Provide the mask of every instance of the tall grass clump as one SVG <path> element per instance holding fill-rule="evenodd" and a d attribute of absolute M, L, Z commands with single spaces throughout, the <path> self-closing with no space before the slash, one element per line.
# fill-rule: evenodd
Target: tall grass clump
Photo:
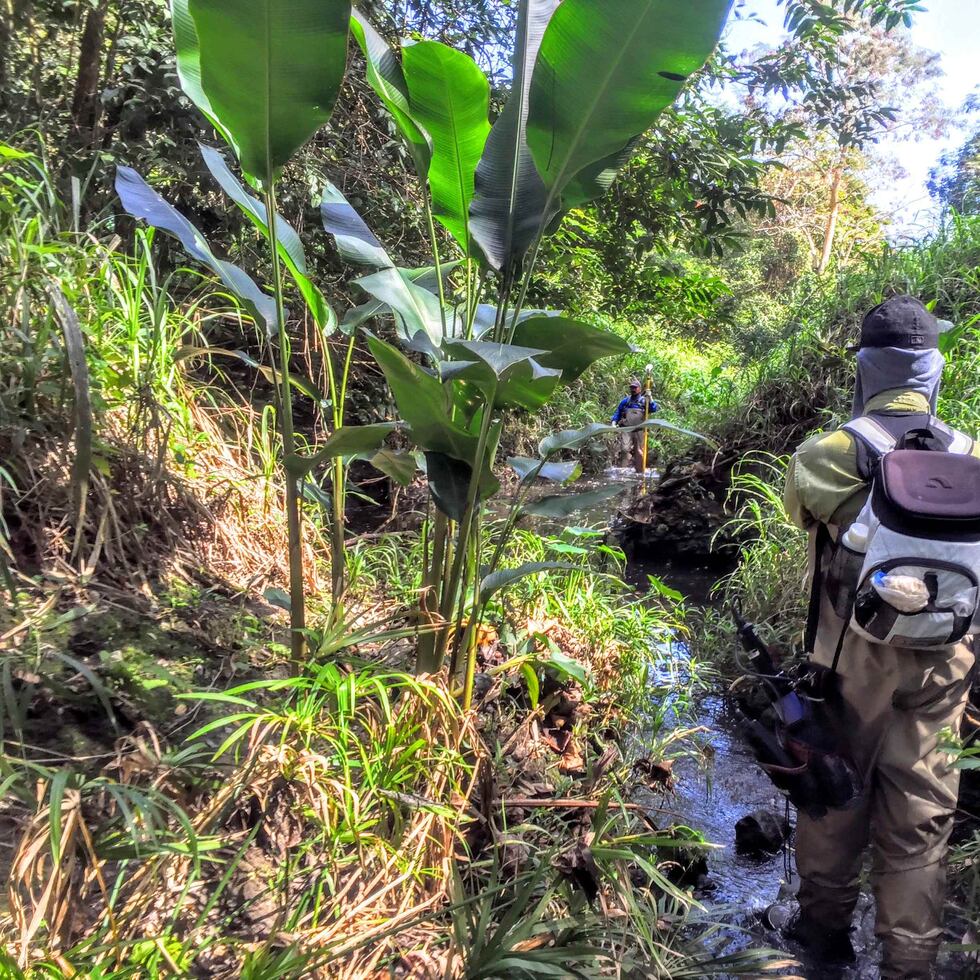
<path fill-rule="evenodd" d="M 789 457 L 754 452 L 745 457 L 733 471 L 729 499 L 735 513 L 724 529 L 725 534 L 740 542 L 739 560 L 735 569 L 718 583 L 714 590 L 721 607 L 702 610 L 699 628 L 692 630 L 692 646 L 701 657 L 710 662 L 725 661 L 724 651 L 734 651 L 734 638 L 729 609 L 733 601 L 739 601 L 746 618 L 760 625 L 767 639 L 786 651 L 793 650 L 802 638 L 808 597 L 804 577 L 807 566 L 808 537 L 790 520 L 782 500 Z"/>
<path fill-rule="evenodd" d="M 107 220 L 97 218 L 86 228 L 78 228 L 44 156 L 7 146 L 0 162 L 0 357 L 0 449 L 8 479 L 5 515 L 18 526 L 16 545 L 28 567 L 68 561 L 76 572 L 100 570 L 128 581 L 137 569 L 155 578 L 182 560 L 196 568 L 202 556 L 216 570 L 237 580 L 281 584 L 275 554 L 281 532 L 275 509 L 266 505 L 282 495 L 281 471 L 261 464 L 270 440 L 254 438 L 267 422 L 215 363 L 207 373 L 194 375 L 191 351 L 222 351 L 220 340 L 247 332 L 247 320 L 236 298 L 184 268 L 162 273 L 154 254 L 154 232 L 137 229 L 129 246 L 113 233 Z M 77 342 L 84 388 L 70 369 L 69 342 Z M 52 300 L 52 289 L 65 299 L 61 310 Z M 129 531 L 142 526 L 154 529 L 144 537 Z M 192 559 L 186 552 L 191 540 L 199 553 Z"/>

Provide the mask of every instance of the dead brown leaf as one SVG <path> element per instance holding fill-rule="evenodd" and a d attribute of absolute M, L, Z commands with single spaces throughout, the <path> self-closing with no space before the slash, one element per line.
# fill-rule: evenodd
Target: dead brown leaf
<path fill-rule="evenodd" d="M 675 783 L 672 772 L 674 759 L 655 760 L 647 756 L 636 761 L 633 767 L 635 772 L 643 776 L 649 785 L 662 787 L 668 791 L 673 791 Z"/>
<path fill-rule="evenodd" d="M 583 840 L 578 840 L 555 857 L 552 862 L 552 866 L 575 886 L 582 890 L 591 904 L 598 895 L 601 875 L 590 847 Z"/>

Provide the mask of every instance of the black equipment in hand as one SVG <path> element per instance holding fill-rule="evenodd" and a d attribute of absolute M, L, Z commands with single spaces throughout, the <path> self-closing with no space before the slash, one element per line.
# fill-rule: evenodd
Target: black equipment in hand
<path fill-rule="evenodd" d="M 796 807 L 817 819 L 832 808 L 843 808 L 857 800 L 863 790 L 860 774 L 842 749 L 843 741 L 840 735 L 836 675 L 816 665 L 808 664 L 800 675 L 791 674 L 781 669 L 768 646 L 759 636 L 754 625 L 744 619 L 737 599 L 731 609 L 739 642 L 748 657 L 748 664 L 741 664 L 746 672 L 731 686 L 730 695 L 740 722 L 740 730 L 760 765 L 778 788 L 786 793 Z"/>

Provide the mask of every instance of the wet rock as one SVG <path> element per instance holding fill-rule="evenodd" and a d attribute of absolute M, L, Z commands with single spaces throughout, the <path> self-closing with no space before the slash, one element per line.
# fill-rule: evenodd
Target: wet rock
<path fill-rule="evenodd" d="M 706 854 L 703 848 L 695 846 L 685 846 L 681 845 L 670 849 L 671 859 L 662 863 L 660 869 L 671 883 L 683 887 L 692 887 L 701 888 L 703 883 L 708 881 L 709 868 Z"/>
<path fill-rule="evenodd" d="M 484 672 L 479 672 L 474 675 L 473 698 L 476 702 L 483 701 L 493 687 L 494 681 L 493 677 L 489 674 Z"/>
<path fill-rule="evenodd" d="M 789 825 L 784 817 L 763 809 L 758 809 L 743 817 L 736 823 L 735 830 L 736 849 L 738 853 L 755 857 L 771 855 L 779 852 L 789 835 Z"/>
<path fill-rule="evenodd" d="M 696 885 L 696 892 L 703 894 L 710 894 L 718 889 L 718 883 L 712 879 L 709 874 L 705 873 L 698 877 Z"/>
<path fill-rule="evenodd" d="M 673 773 L 674 759 L 668 759 L 655 760 L 651 757 L 645 757 L 635 761 L 633 765 L 633 772 L 644 778 L 650 788 L 661 787 L 668 792 L 673 791 L 675 783 Z"/>

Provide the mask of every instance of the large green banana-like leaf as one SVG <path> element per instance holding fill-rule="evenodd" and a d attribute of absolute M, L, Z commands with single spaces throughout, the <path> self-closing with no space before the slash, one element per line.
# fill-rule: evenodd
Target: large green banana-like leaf
<path fill-rule="evenodd" d="M 561 316 L 531 317 L 517 324 L 514 335 L 514 344 L 545 349 L 535 358 L 542 366 L 560 369 L 563 382 L 569 383 L 575 380 L 593 363 L 601 358 L 626 354 L 632 350 L 631 345 L 616 334 L 598 329 L 584 322 Z"/>
<path fill-rule="evenodd" d="M 560 483 L 570 483 L 580 478 L 582 474 L 582 465 L 577 461 L 570 461 L 549 463 L 539 459 L 524 457 L 512 457 L 507 460 L 508 465 L 514 470 L 522 482 L 534 479 L 542 479 Z"/>
<path fill-rule="evenodd" d="M 369 335 L 368 342 L 371 351 L 384 373 L 401 417 L 410 427 L 413 440 L 418 447 L 426 451 L 439 452 L 473 465 L 478 439 L 449 417 L 448 390 L 435 378 L 410 361 L 397 349 L 376 337 Z"/>
<path fill-rule="evenodd" d="M 354 7 L 352 12 L 351 31 L 365 58 L 367 81 L 391 114 L 413 157 L 420 178 L 425 179 L 431 158 L 431 148 L 428 136 L 411 117 L 407 86 L 401 65 L 395 53 L 366 17 Z"/>
<path fill-rule="evenodd" d="M 454 376 L 481 389 L 486 397 L 492 396 L 494 408 L 519 407 L 536 410 L 546 403 L 559 383 L 562 371 L 540 365 L 535 357 L 539 354 L 548 354 L 546 350 L 480 341 L 451 341 L 443 344 L 443 351 L 462 360 L 440 365 L 442 379 Z"/>
<path fill-rule="evenodd" d="M 268 219 L 265 205 L 251 194 L 241 183 L 230 169 L 224 157 L 218 150 L 200 143 L 198 147 L 205 165 L 217 183 L 251 221 L 264 235 L 268 235 Z M 283 260 L 305 275 L 307 271 L 307 266 L 304 248 L 297 232 L 281 215 L 277 214 L 275 224 L 280 255 Z"/>
<path fill-rule="evenodd" d="M 456 340 L 447 343 L 443 346 L 452 356 L 475 358 L 489 368 L 491 377 L 499 381 L 506 380 L 520 364 L 548 352 L 543 349 L 538 349 L 508 344 L 479 341 Z"/>
<path fill-rule="evenodd" d="M 134 169 L 118 165 L 115 187 L 125 211 L 176 237 L 191 256 L 211 269 L 231 292 L 243 302 L 249 311 L 271 336 L 275 333 L 277 320 L 275 302 L 271 297 L 262 292 L 253 280 L 240 268 L 215 256 L 203 235 L 196 227 L 152 189 Z"/>
<path fill-rule="evenodd" d="M 216 116 L 201 81 L 200 48 L 195 24 L 189 8 L 189 0 L 171 0 L 172 23 L 177 55 L 177 71 L 181 86 L 184 92 L 210 121 L 216 129 L 235 150 L 236 156 L 240 156 L 235 140 Z"/>
<path fill-rule="evenodd" d="M 337 325 L 336 317 L 319 288 L 308 278 L 305 252 L 297 232 L 278 213 L 275 217 L 278 250 L 321 332 L 329 334 L 335 330 Z M 267 210 L 265 204 L 249 193 L 232 172 L 221 154 L 215 149 L 200 144 L 200 151 L 206 166 L 219 185 L 243 212 L 264 237 L 269 238 Z"/>
<path fill-rule="evenodd" d="M 474 465 L 480 465 L 479 497 L 484 500 L 496 492 L 500 485 L 490 470 L 491 452 L 482 460 L 475 459 L 479 441 L 478 436 L 450 418 L 450 408 L 453 392 L 450 386 L 444 385 L 410 361 L 397 349 L 376 337 L 368 335 L 368 343 L 372 353 L 384 372 L 400 415 L 410 428 L 413 442 L 426 453 L 429 484 L 438 507 L 454 519 L 462 517 L 461 504 L 464 500 Z"/>
<path fill-rule="evenodd" d="M 502 569 L 485 576 L 482 581 L 480 591 L 482 600 L 486 601 L 495 593 L 528 576 L 545 571 L 567 570 L 568 571 L 576 570 L 580 567 L 566 562 L 545 561 L 526 563 L 514 568 Z"/>
<path fill-rule="evenodd" d="M 349 334 L 362 324 L 370 319 L 390 310 L 388 305 L 380 300 L 372 298 L 368 302 L 353 308 L 346 313 L 341 321 L 340 328 L 342 332 Z M 433 267 L 424 267 L 417 269 L 397 268 L 398 273 L 407 281 L 431 292 L 437 290 L 438 286 L 437 270 Z M 457 262 L 442 264 L 439 270 L 443 276 L 456 267 Z"/>
<path fill-rule="evenodd" d="M 544 33 L 559 0 L 522 0 L 519 5 L 511 91 L 504 108 L 492 127 L 475 174 L 475 192 L 470 208 L 470 224 L 473 237 L 490 266 L 498 270 L 525 253 L 543 225 L 548 223 L 544 210 L 548 195 L 528 148 L 526 138 L 529 93 L 533 68 Z"/>
<path fill-rule="evenodd" d="M 383 443 L 386 436 L 396 428 L 396 422 L 384 422 L 354 426 L 341 426 L 333 432 L 314 454 L 308 456 L 296 455 L 285 460 L 285 467 L 290 474 L 297 478 L 305 475 L 324 463 L 337 457 L 349 456 L 378 450 Z"/>
<path fill-rule="evenodd" d="M 644 429 L 663 428 L 712 444 L 712 440 L 698 433 L 659 419 L 648 419 L 647 421 L 635 426 L 621 427 L 602 423 L 594 422 L 576 430 L 561 430 L 543 438 L 539 443 L 539 453 L 541 457 L 547 459 L 557 451 L 579 449 L 598 436 L 614 433 L 622 434 Z"/>
<path fill-rule="evenodd" d="M 325 185 L 321 205 L 321 220 L 326 231 L 333 236 L 342 257 L 347 261 L 382 268 L 395 266 L 381 243 L 339 189 L 328 180 Z"/>
<path fill-rule="evenodd" d="M 675 100 L 687 78 L 701 68 L 717 42 L 733 0 L 564 0 L 554 13 L 542 41 L 532 78 L 526 138 L 539 172 L 553 201 L 579 172 L 620 152 L 630 141 L 650 127 L 660 113 Z"/>
<path fill-rule="evenodd" d="M 450 307 L 441 307 L 437 296 L 413 282 L 403 270 L 391 267 L 380 270 L 372 275 L 355 279 L 354 283 L 380 303 L 390 308 L 395 317 L 400 337 L 407 341 L 422 331 L 435 347 L 439 347 L 445 339 L 457 336 L 462 333 L 462 322 L 457 313 Z"/>
<path fill-rule="evenodd" d="M 434 215 L 451 233 L 465 253 L 470 254 L 469 209 L 474 187 L 474 174 L 484 149 L 490 128 L 488 120 L 489 84 L 485 76 L 472 59 L 462 52 L 435 41 L 423 41 L 403 47 L 403 65 L 413 119 L 427 132 L 432 142 L 433 152 L 428 174 Z"/>
<path fill-rule="evenodd" d="M 329 118 L 345 72 L 350 0 L 172 0 L 180 78 L 186 93 L 232 143 L 245 173 L 265 183 L 271 182 L 284 164 Z"/>

